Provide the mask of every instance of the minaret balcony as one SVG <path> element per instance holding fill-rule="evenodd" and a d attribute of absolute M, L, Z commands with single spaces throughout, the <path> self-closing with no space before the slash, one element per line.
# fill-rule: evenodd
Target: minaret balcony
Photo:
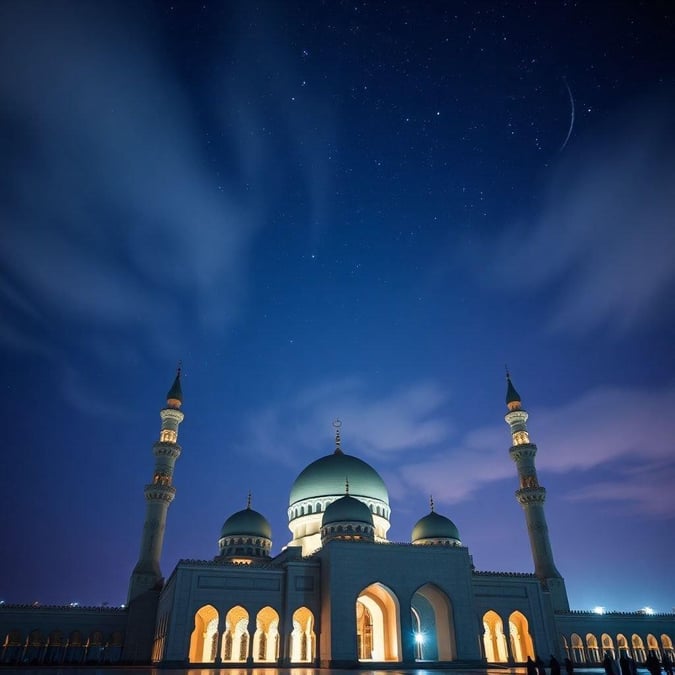
<path fill-rule="evenodd" d="M 542 504 L 545 502 L 546 496 L 546 489 L 540 486 L 538 487 L 527 487 L 516 490 L 515 495 L 519 503 L 524 506 L 537 503 Z"/>
<path fill-rule="evenodd" d="M 164 485 L 156 483 L 146 485 L 144 490 L 146 501 L 157 501 L 171 503 L 175 497 L 176 491 L 176 487 L 169 485 Z"/>
<path fill-rule="evenodd" d="M 153 444 L 153 452 L 156 457 L 161 456 L 169 457 L 175 459 L 176 459 L 180 456 L 182 449 L 180 445 L 174 442 L 158 441 Z"/>
<path fill-rule="evenodd" d="M 529 459 L 534 457 L 537 453 L 537 446 L 533 443 L 526 443 L 519 445 L 514 445 L 509 449 L 509 453 L 513 461 L 517 462 L 522 459 L 525 458 Z"/>

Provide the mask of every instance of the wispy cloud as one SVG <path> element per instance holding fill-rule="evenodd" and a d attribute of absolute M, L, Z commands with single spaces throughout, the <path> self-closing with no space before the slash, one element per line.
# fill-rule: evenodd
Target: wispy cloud
<path fill-rule="evenodd" d="M 250 418 L 239 442 L 243 451 L 261 453 L 296 467 L 331 452 L 330 421 L 337 412 L 344 419 L 343 444 L 345 451 L 367 459 L 384 475 L 392 497 L 401 501 L 411 495 L 432 494 L 439 503 L 458 503 L 495 481 L 515 478 L 515 467 L 508 454 L 510 434 L 503 421 L 460 436 L 449 412 L 450 394 L 432 382 L 417 383 L 379 397 L 362 382 L 354 379 L 327 385 L 322 384 L 285 401 L 269 405 Z M 619 502 L 653 516 L 671 516 L 675 511 L 675 496 L 666 487 L 664 476 L 672 474 L 672 439 L 675 435 L 675 420 L 671 413 L 675 405 L 675 387 L 652 391 L 638 389 L 602 388 L 590 391 L 567 404 L 548 409 L 534 409 L 530 422 L 531 438 L 540 446 L 536 464 L 542 474 L 574 474 L 579 477 L 574 491 L 562 496 L 569 499 Z M 325 439 L 321 447 L 317 447 L 317 439 Z"/>
<path fill-rule="evenodd" d="M 0 253 L 4 297 L 12 299 L 10 313 L 3 319 L 14 327 L 0 336 L 12 348 L 16 332 L 30 345 L 32 336 L 54 320 L 69 327 L 71 342 L 86 350 L 101 327 L 115 336 L 108 348 L 93 355 L 113 362 L 129 348 L 126 335 L 147 343 L 155 354 L 174 356 L 196 332 L 221 335 L 234 319 L 245 296 L 248 254 L 267 217 L 264 198 L 276 176 L 261 167 L 272 166 L 279 135 L 290 152 L 306 153 L 297 120 L 279 131 L 273 142 L 255 124 L 264 114 L 288 107 L 288 97 L 267 97 L 264 104 L 232 84 L 246 81 L 250 60 L 203 53 L 204 68 L 227 58 L 230 81 L 211 78 L 220 88 L 222 135 L 215 144 L 205 133 L 199 99 L 171 66 L 156 35 L 146 30 L 153 22 L 134 13 L 153 12 L 151 8 L 80 3 L 62 7 L 6 2 L 0 10 L 0 92 L 4 101 L 3 126 L 11 139 L 1 155 L 3 243 Z M 279 49 L 273 60 L 280 78 L 294 67 L 291 59 Z M 212 154 L 226 153 L 229 173 L 215 172 Z M 316 192 L 310 175 L 322 173 L 318 162 L 307 168 L 308 193 Z M 302 109 L 310 116 L 313 111 L 311 97 L 305 92 Z M 326 130 L 326 117 L 316 116 L 315 134 Z M 234 9 L 228 21 L 238 21 Z"/>
<path fill-rule="evenodd" d="M 671 296 L 675 285 L 675 228 L 672 223 L 675 210 L 675 132 L 670 101 L 650 99 L 631 110 L 611 127 L 569 146 L 564 153 L 566 158 L 554 175 L 541 210 L 532 222 L 515 223 L 504 231 L 498 244 L 481 252 L 488 278 L 502 289 L 539 291 L 545 285 L 557 293 L 551 308 L 550 329 L 580 334 L 601 327 L 624 331 L 632 329 L 643 319 L 652 317 L 659 311 L 672 312 Z"/>
<path fill-rule="evenodd" d="M 443 410 L 449 394 L 432 382 L 416 382 L 382 396 L 374 396 L 366 383 L 356 378 L 347 378 L 303 390 L 291 399 L 269 405 L 251 416 L 243 432 L 240 446 L 247 452 L 252 450 L 275 458 L 287 464 L 297 466 L 300 461 L 311 461 L 330 452 L 333 445 L 331 421 L 338 417 L 343 421 L 342 444 L 345 452 L 386 463 L 399 460 L 402 454 L 438 445 L 447 439 L 451 431 L 451 425 Z"/>
<path fill-rule="evenodd" d="M 671 413 L 675 404 L 675 387 L 654 391 L 635 389 L 603 388 L 590 391 L 567 404 L 555 408 L 535 410 L 530 421 L 531 437 L 538 445 L 537 467 L 543 473 L 577 474 L 579 481 L 576 490 L 565 497 L 572 499 L 620 501 L 651 515 L 672 516 L 675 511 L 675 494 L 665 488 L 664 469 L 672 473 L 672 439 L 675 432 L 675 421 Z M 437 500 L 451 503 L 462 501 L 490 482 L 515 477 L 515 468 L 507 453 L 510 438 L 505 424 L 474 431 L 443 449 L 439 449 L 425 461 L 402 464 L 397 470 L 401 492 L 432 491 Z M 612 483 L 605 481 L 609 471 L 612 476 Z"/>

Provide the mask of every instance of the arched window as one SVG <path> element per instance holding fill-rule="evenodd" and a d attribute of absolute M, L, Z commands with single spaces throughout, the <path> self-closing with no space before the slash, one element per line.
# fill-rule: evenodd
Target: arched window
<path fill-rule="evenodd" d="M 573 656 L 573 661 L 577 663 L 583 663 L 586 661 L 586 657 L 583 642 L 581 638 L 578 634 L 574 633 L 571 636 L 571 644 Z"/>
<path fill-rule="evenodd" d="M 640 662 L 644 662 L 646 658 L 646 652 L 645 654 L 644 644 L 640 636 L 636 634 L 633 634 L 631 639 L 633 650 L 633 654 L 635 659 Z"/>
<path fill-rule="evenodd" d="M 316 639 L 314 631 L 313 633 L 314 621 L 314 617 L 311 611 L 306 607 L 300 607 L 294 613 L 292 619 L 293 628 L 291 634 L 291 638 L 290 659 L 291 663 L 311 663 L 315 661 Z"/>
<path fill-rule="evenodd" d="M 609 654 L 613 660 L 616 658 L 616 655 L 613 641 L 610 635 L 606 633 L 601 635 L 602 650 L 603 654 Z"/>
<path fill-rule="evenodd" d="M 506 637 L 504 633 L 503 622 L 500 616 L 493 610 L 489 610 L 483 616 L 483 643 L 486 659 L 490 663 L 506 663 L 508 660 L 508 651 Z"/>
<path fill-rule="evenodd" d="M 268 606 L 259 611 L 256 618 L 256 629 L 253 640 L 253 653 L 255 662 L 271 663 L 275 663 L 279 656 L 279 634 L 278 630 L 279 620 L 279 614 L 272 608 Z"/>
<path fill-rule="evenodd" d="M 675 651 L 673 648 L 673 643 L 671 638 L 666 634 L 661 634 L 661 643 L 663 651 L 668 654 L 671 661 L 675 660 Z"/>
<path fill-rule="evenodd" d="M 525 662 L 528 656 L 534 659 L 534 647 L 532 638 L 529 632 L 529 624 L 524 614 L 519 611 L 514 611 L 509 618 L 509 627 L 512 655 L 515 662 Z"/>
<path fill-rule="evenodd" d="M 626 637 L 622 634 L 618 634 L 616 639 L 617 643 L 617 648 L 620 656 L 623 655 L 631 656 L 631 654 Z"/>
<path fill-rule="evenodd" d="M 586 636 L 586 644 L 589 661 L 593 663 L 600 663 L 601 659 L 600 656 L 600 652 L 597 639 L 593 634 L 589 633 Z"/>
<path fill-rule="evenodd" d="M 194 619 L 194 629 L 190 637 L 189 658 L 189 663 L 214 663 L 217 649 L 219 615 L 216 609 L 211 605 L 204 605 L 195 612 Z"/>
<path fill-rule="evenodd" d="M 223 662 L 245 662 L 248 657 L 249 633 L 248 634 L 249 614 L 242 606 L 238 605 L 231 608 L 226 614 L 225 629 L 222 642 L 221 653 L 221 658 Z"/>
<path fill-rule="evenodd" d="M 661 659 L 661 651 L 658 642 L 656 638 L 653 634 L 647 634 L 647 649 L 649 653 L 655 653 Z"/>

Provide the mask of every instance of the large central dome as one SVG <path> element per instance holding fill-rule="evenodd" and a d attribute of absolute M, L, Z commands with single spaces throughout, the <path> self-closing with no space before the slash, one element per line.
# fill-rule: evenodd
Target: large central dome
<path fill-rule="evenodd" d="M 323 514 L 332 503 L 344 497 L 347 491 L 347 482 L 350 497 L 360 501 L 366 506 L 372 515 L 376 541 L 386 541 L 386 534 L 389 528 L 390 509 L 387 489 L 380 475 L 367 463 L 356 457 L 343 453 L 339 447 L 339 434 L 336 438 L 337 447 L 334 453 L 314 461 L 301 472 L 293 484 L 290 495 L 288 512 L 289 524 L 293 537 L 289 545 L 302 547 L 304 556 L 310 554 L 321 546 L 320 528 Z"/>
<path fill-rule="evenodd" d="M 345 491 L 345 483 L 348 479 L 350 495 L 356 497 L 368 497 L 389 504 L 387 489 L 381 477 L 371 466 L 356 457 L 338 451 L 313 462 L 303 470 L 295 481 L 291 490 L 289 503 L 291 507 L 298 502 L 319 497 L 344 495 Z"/>

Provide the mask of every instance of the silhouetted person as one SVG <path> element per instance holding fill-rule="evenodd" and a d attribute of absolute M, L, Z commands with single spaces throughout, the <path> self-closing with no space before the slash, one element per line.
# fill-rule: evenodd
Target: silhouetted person
<path fill-rule="evenodd" d="M 546 675 L 546 671 L 545 668 L 544 663 L 541 658 L 537 656 L 535 661 L 537 672 L 538 675 Z"/>
<path fill-rule="evenodd" d="M 621 671 L 621 675 L 632 675 L 630 664 L 628 659 L 625 654 L 621 654 L 619 661 Z"/>
<path fill-rule="evenodd" d="M 662 660 L 662 665 L 666 675 L 673 675 L 673 663 L 670 659 L 669 655 L 665 651 Z"/>
<path fill-rule="evenodd" d="M 551 655 L 549 664 L 550 668 L 551 675 L 560 675 L 561 671 L 560 663 L 559 662 L 554 655 Z"/>
<path fill-rule="evenodd" d="M 571 661 L 569 657 L 565 657 L 564 662 L 565 668 L 567 675 L 573 675 L 574 671 L 574 665 L 572 661 Z"/>
<path fill-rule="evenodd" d="M 651 675 L 661 675 L 661 664 L 659 660 L 652 651 L 646 658 L 645 666 L 649 671 Z"/>
<path fill-rule="evenodd" d="M 527 671 L 527 675 L 537 675 L 537 668 L 534 662 L 530 656 L 528 656 L 526 664 Z"/>
<path fill-rule="evenodd" d="M 608 652 L 606 652 L 603 661 L 603 665 L 606 675 L 613 675 L 613 660 L 610 656 Z"/>

